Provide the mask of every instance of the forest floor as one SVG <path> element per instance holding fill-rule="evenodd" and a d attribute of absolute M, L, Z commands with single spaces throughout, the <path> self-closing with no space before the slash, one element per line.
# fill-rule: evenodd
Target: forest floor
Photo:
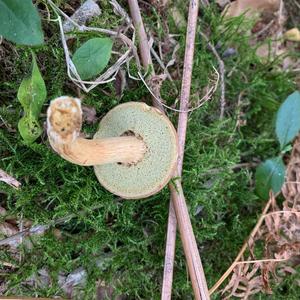
<path fill-rule="evenodd" d="M 25 229 L 39 226 L 40 234 L 26 234 L 21 244 L 15 241 L 8 245 L 0 245 L 0 294 L 9 295 L 51 297 L 57 296 L 84 299 L 94 299 L 98 290 L 98 299 L 104 299 L 102 295 L 104 290 L 121 299 L 159 299 L 161 291 L 169 201 L 169 191 L 167 187 L 155 196 L 139 201 L 120 200 L 100 186 L 92 168 L 70 164 L 52 151 L 45 130 L 39 139 L 28 147 L 19 135 L 17 123 L 22 115 L 22 107 L 17 98 L 18 87 L 25 75 L 30 73 L 31 52 L 28 47 L 14 45 L 2 39 L 0 46 L 0 168 L 21 182 L 21 187 L 17 190 L 0 181 L 0 240 Z M 220 89 L 203 105 L 189 114 L 185 155 L 182 178 L 183 187 L 209 287 L 215 283 L 231 264 L 257 221 L 266 202 L 256 195 L 254 177 L 256 164 L 277 154 L 278 145 L 274 134 L 274 118 L 279 107 L 289 94 L 300 88 L 299 73 L 286 66 L 287 58 L 299 57 L 299 46 L 275 57 L 259 55 L 257 49 L 263 45 L 271 45 L 267 36 L 253 42 L 253 27 L 258 21 L 241 16 L 227 20 L 221 14 L 223 8 L 213 3 L 206 7 L 201 6 L 197 31 L 192 79 L 191 102 L 194 107 L 211 83 L 218 61 L 199 32 L 205 33 L 225 64 L 225 96 L 226 102 L 224 118 L 220 120 Z M 117 104 L 129 101 L 150 101 L 149 92 L 142 82 L 129 79 L 124 68 L 118 81 L 100 85 L 88 93 L 81 92 L 68 77 L 58 26 L 53 12 L 45 1 L 35 1 L 43 18 L 45 44 L 34 49 L 39 67 L 46 84 L 48 101 L 43 107 L 40 122 L 45 124 L 47 108 L 50 100 L 62 95 L 80 97 L 90 113 L 83 127 L 84 134 L 91 137 L 96 130 L 100 119 Z M 181 18 L 186 19 L 188 7 L 185 0 L 172 1 L 168 10 L 151 1 L 139 1 L 147 31 L 152 34 L 157 52 L 161 46 L 165 65 L 174 58 L 174 63 L 168 69 L 173 81 L 164 80 L 160 92 L 167 105 L 174 106 L 180 94 L 185 43 L 186 26 L 178 24 Z M 173 299 L 192 299 L 193 295 L 179 233 L 177 237 L 173 289 Z M 299 273 L 285 278 L 281 284 L 273 287 L 273 295 L 259 294 L 256 299 L 299 299 L 300 286 L 295 283 Z M 123 25 L 120 17 L 115 15 L 109 1 L 100 1 L 102 14 L 91 21 L 89 25 L 104 28 L 117 29 Z M 65 1 L 55 0 L 56 4 L 69 15 L 77 9 L 80 1 L 74 0 Z M 88 38 L 99 34 L 83 31 L 69 42 L 71 51 Z M 286 28 L 296 27 L 297 17 L 292 14 L 294 8 L 287 11 Z M 176 124 L 178 113 L 167 109 L 168 117 Z M 156 74 L 164 72 L 153 58 Z M 135 74 L 135 66 L 130 62 L 130 71 Z M 119 2 L 129 12 L 126 1 Z M 214 294 L 212 299 L 221 299 L 220 294 Z"/>

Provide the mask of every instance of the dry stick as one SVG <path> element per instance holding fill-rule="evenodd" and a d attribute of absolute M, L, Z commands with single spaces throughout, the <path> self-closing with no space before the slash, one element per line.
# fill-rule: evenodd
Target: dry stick
<path fill-rule="evenodd" d="M 143 65 L 146 70 L 150 67 L 149 71 L 151 76 L 155 75 L 151 57 L 149 43 L 148 45 L 148 40 L 143 23 L 139 7 L 137 0 L 128 0 L 129 7 L 131 16 L 135 27 L 137 32 L 137 35 L 139 39 L 139 47 L 141 59 Z M 153 97 L 153 105 L 159 109 L 163 112 L 164 111 L 163 107 L 160 102 L 159 104 Z"/>
<path fill-rule="evenodd" d="M 189 216 L 180 180 L 175 182 L 169 184 L 172 197 L 172 203 L 170 203 L 170 207 L 168 227 L 168 236 L 172 236 L 176 238 L 176 218 L 174 212 L 175 207 L 180 233 L 192 283 L 195 296 L 195 299 L 209 299 L 209 294 L 200 257 Z M 196 28 L 196 24 L 198 13 L 198 0 L 191 0 L 189 11 L 189 24 L 187 32 L 187 45 L 184 66 L 185 64 L 183 79 L 182 99 L 188 101 L 189 97 L 193 56 L 194 48 L 194 43 Z M 140 43 L 140 52 L 143 64 L 145 68 L 151 67 L 151 71 L 154 75 L 154 70 L 152 65 L 150 54 L 150 49 L 141 16 L 137 0 L 128 0 L 129 5 L 132 18 L 138 34 Z M 164 274 L 168 274 L 167 285 L 164 285 L 163 290 L 162 299 L 170 299 L 172 283 L 175 242 L 170 244 L 170 251 L 166 251 L 169 255 L 166 261 Z M 180 148 L 179 152 L 184 150 L 186 124 L 182 123 L 184 119 L 187 121 L 187 112 L 186 117 L 181 119 L 178 124 L 179 140 Z M 179 174 L 181 174 L 183 152 L 179 160 Z M 188 108 L 188 102 L 183 102 L 182 108 Z M 153 104 L 157 106 L 157 102 L 154 98 Z M 173 177 L 178 177 L 177 171 Z M 162 112 L 164 107 L 160 106 Z M 168 241 L 167 246 L 168 249 Z"/>
<path fill-rule="evenodd" d="M 186 42 L 186 49 L 185 54 L 183 75 L 180 102 L 180 110 L 178 124 L 179 155 L 178 162 L 178 175 L 181 176 L 182 170 L 184 151 L 186 133 L 188 113 L 191 79 L 194 50 L 194 45 L 198 12 L 198 1 L 190 1 L 188 20 Z M 166 242 L 165 259 L 162 293 L 162 300 L 171 299 L 171 292 L 172 286 L 175 250 L 176 238 L 176 225 L 177 227 L 176 217 L 174 211 L 174 205 L 172 201 L 170 201 L 168 221 L 167 238 Z M 205 278 L 204 279 L 204 285 L 206 285 Z M 172 192 L 172 198 L 175 196 Z M 204 290 L 208 289 L 204 286 Z M 203 298 L 209 298 L 209 296 Z M 200 269 L 202 269 L 201 265 Z"/>
<path fill-rule="evenodd" d="M 175 210 L 186 257 L 187 257 L 188 266 L 195 296 L 196 299 L 209 299 L 208 289 L 197 245 L 190 220 L 188 216 L 188 211 L 181 186 L 176 180 L 177 188 L 170 184 L 173 201 L 170 204 L 170 209 L 169 213 L 165 259 L 165 263 L 162 294 L 162 299 L 171 299 L 171 292 L 176 239 L 176 220 L 173 211 Z M 178 124 L 179 156 L 178 161 L 178 175 L 181 176 L 182 170 L 186 133 L 190 92 L 192 73 L 194 50 L 198 13 L 199 1 L 191 0 L 189 8 L 184 63 L 180 102 L 180 110 Z"/>

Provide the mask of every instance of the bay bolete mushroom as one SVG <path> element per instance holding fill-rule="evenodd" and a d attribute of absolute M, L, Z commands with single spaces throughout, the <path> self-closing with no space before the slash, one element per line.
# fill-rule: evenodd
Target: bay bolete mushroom
<path fill-rule="evenodd" d="M 47 132 L 51 146 L 63 158 L 75 164 L 86 166 L 93 166 L 99 182 L 109 191 L 124 198 L 134 199 L 147 197 L 158 192 L 169 182 L 176 167 L 178 153 L 177 134 L 170 120 L 155 108 L 139 102 L 130 102 L 118 105 L 110 111 L 101 120 L 98 131 L 92 140 L 81 138 L 80 133 L 82 125 L 82 113 L 80 99 L 64 96 L 52 100 L 47 113 Z"/>

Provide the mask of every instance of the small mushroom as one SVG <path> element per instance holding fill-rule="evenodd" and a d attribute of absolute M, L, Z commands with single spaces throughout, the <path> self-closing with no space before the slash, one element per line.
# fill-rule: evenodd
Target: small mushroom
<path fill-rule="evenodd" d="M 51 101 L 47 114 L 47 130 L 50 143 L 53 149 L 62 157 L 72 163 L 84 166 L 94 166 L 96 175 L 100 183 L 109 191 L 124 198 L 131 199 L 144 198 L 159 192 L 170 180 L 176 167 L 178 152 L 177 134 L 170 120 L 155 108 L 139 102 L 130 102 L 116 106 L 102 118 L 98 131 L 92 140 L 81 138 L 80 133 L 82 125 L 82 112 L 80 99 L 64 96 Z"/>

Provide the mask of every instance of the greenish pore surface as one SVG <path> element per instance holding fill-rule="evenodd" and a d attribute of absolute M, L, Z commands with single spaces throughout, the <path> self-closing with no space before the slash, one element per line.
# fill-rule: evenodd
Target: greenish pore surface
<path fill-rule="evenodd" d="M 174 171 L 175 164 L 177 160 L 177 140 L 175 130 L 166 118 L 156 110 L 143 103 L 130 103 L 119 105 L 107 114 L 100 122 L 99 129 L 93 138 L 102 138 L 117 137 L 129 132 L 131 132 L 142 139 L 146 145 L 147 150 L 143 159 L 135 165 L 127 166 L 129 165 L 115 163 L 95 166 L 95 172 L 98 179 L 102 185 L 114 194 L 127 198 L 132 199 L 144 198 L 160 190 L 163 185 L 167 184 Z"/>
<path fill-rule="evenodd" d="M 15 47 L 5 42 L 0 45 L 0 99 L 1 103 L 0 150 L 0 168 L 12 175 L 22 183 L 22 188 L 16 190 L 0 182 L 0 205 L 6 208 L 9 216 L 18 220 L 30 220 L 35 224 L 52 224 L 53 220 L 68 217 L 42 235 L 31 237 L 32 247 L 21 246 L 18 251 L 21 255 L 21 259 L 7 247 L 0 247 L 0 284 L 6 287 L 3 292 L 9 295 L 38 296 L 42 297 L 65 296 L 58 284 L 58 274 L 67 274 L 82 266 L 87 271 L 87 282 L 79 299 L 95 299 L 96 280 L 101 281 L 114 288 L 114 295 L 126 295 L 128 299 L 159 299 L 162 280 L 167 219 L 170 195 L 167 187 L 156 195 L 140 201 L 120 200 L 100 186 L 93 169 L 73 165 L 63 160 L 51 150 L 45 133 L 31 146 L 25 146 L 17 130 L 17 125 L 22 113 L 22 108 L 16 97 L 18 87 L 22 79 L 30 70 L 31 54 L 27 47 Z M 192 84 L 191 101 L 195 104 L 198 99 L 196 95 L 206 87 L 217 61 L 199 35 L 199 29 L 210 33 L 210 39 L 221 55 L 229 46 L 238 50 L 236 55 L 224 59 L 226 70 L 226 111 L 224 120 L 219 121 L 220 97 L 219 92 L 208 102 L 189 116 L 182 181 L 187 203 L 209 286 L 213 285 L 233 261 L 243 243 L 255 225 L 265 203 L 254 194 L 254 168 L 232 168 L 238 164 L 276 156 L 279 148 L 274 134 L 274 119 L 278 108 L 284 99 L 296 89 L 293 75 L 278 68 L 282 58 L 262 61 L 256 56 L 254 48 L 249 47 L 249 38 L 245 31 L 242 35 L 238 30 L 249 25 L 241 18 L 225 21 L 213 7 L 208 10 L 201 10 L 197 35 Z M 44 21 L 45 45 L 35 49 L 38 64 L 46 84 L 49 100 L 62 95 L 77 95 L 77 89 L 67 78 L 63 52 L 60 44 L 57 23 Z M 120 103 L 150 99 L 148 91 L 141 82 L 128 81 L 129 86 L 121 100 L 116 96 L 113 83 L 98 87 L 84 97 L 84 104 L 95 106 L 98 116 L 103 116 L 112 108 Z M 178 234 L 176 249 L 173 289 L 173 299 L 193 299 L 181 242 Z M 273 295 L 256 295 L 252 299 L 299 299 L 300 289 L 294 281 L 299 278 L 299 272 L 291 277 L 287 277 L 278 287 L 274 287 Z M 25 284 L 26 279 L 36 274 L 39 269 L 48 269 L 52 282 L 45 287 Z M 93 25 L 110 28 L 118 24 L 108 3 L 107 7 Z M 171 33 L 179 34 L 177 39 L 181 47 L 178 53 L 178 67 L 182 68 L 184 49 L 185 31 L 176 29 L 171 18 L 167 17 Z M 148 27 L 155 32 L 161 40 L 164 36 L 163 29 L 157 31 L 157 22 L 162 23 L 161 17 L 155 11 L 144 17 Z M 165 82 L 162 87 L 162 96 L 170 106 L 178 95 L 173 84 Z M 98 125 L 84 125 L 83 131 L 91 136 L 96 132 Z M 242 116 L 247 125 L 236 127 L 238 116 Z M 179 9 L 187 15 L 186 2 L 178 3 Z M 81 33 L 77 40 L 90 38 L 92 33 Z M 177 114 L 169 111 L 169 116 L 175 124 L 177 120 Z M 43 105 L 41 118 L 44 122 L 47 105 Z M 1 262 L 13 263 L 14 268 L 4 267 Z M 179 91 L 180 77 L 173 82 Z M 54 233 L 54 228 L 62 233 L 59 238 Z M 220 294 L 215 294 L 211 299 L 221 299 Z M 132 74 L 137 70 L 131 65 Z"/>

